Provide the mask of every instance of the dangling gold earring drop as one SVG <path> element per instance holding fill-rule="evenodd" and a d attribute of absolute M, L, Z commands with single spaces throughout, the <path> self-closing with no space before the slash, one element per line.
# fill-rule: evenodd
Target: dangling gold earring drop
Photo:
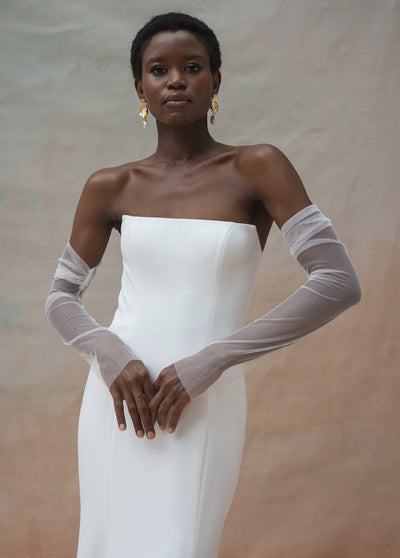
<path fill-rule="evenodd" d="M 219 110 L 219 106 L 216 100 L 217 95 L 215 94 L 214 94 L 211 101 L 210 106 L 212 113 L 210 117 L 210 123 L 212 126 L 215 122 L 215 118 L 216 119 L 215 115 L 218 111 Z"/>
<path fill-rule="evenodd" d="M 143 121 L 143 127 L 146 128 L 148 124 L 147 117 L 148 113 L 148 109 L 146 100 L 142 98 L 141 99 L 142 105 L 140 109 L 139 114 Z"/>

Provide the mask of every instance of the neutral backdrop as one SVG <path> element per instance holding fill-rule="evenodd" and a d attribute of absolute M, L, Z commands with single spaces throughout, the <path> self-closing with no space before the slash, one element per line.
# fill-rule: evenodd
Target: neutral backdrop
<path fill-rule="evenodd" d="M 186 11 L 205 20 L 217 32 L 223 56 L 220 109 L 212 132 L 217 140 L 232 144 L 274 143 L 295 165 L 313 202 L 330 218 L 349 251 L 360 278 L 363 293 L 361 303 L 300 343 L 272 354 L 269 360 L 247 375 L 248 395 L 247 437 L 238 487 L 223 535 L 219 558 L 393 558 L 400 555 L 399 256 L 399 39 L 400 3 L 395 0 L 298 0 L 131 2 L 118 0 L 1 0 L 1 195 L 2 451 L 1 457 L 3 542 L 2 556 L 72 558 L 76 552 L 79 518 L 79 501 L 76 438 L 80 404 L 88 371 L 87 363 L 60 341 L 44 317 L 44 303 L 55 268 L 70 231 L 75 207 L 86 178 L 97 169 L 121 164 L 153 153 L 156 137 L 154 119 L 142 130 L 129 62 L 130 44 L 137 30 L 154 14 L 171 10 Z M 259 317 L 285 298 L 307 278 L 291 255 L 275 225 L 266 246 L 248 319 Z M 95 280 L 85 296 L 85 306 L 104 326 L 110 324 L 116 304 L 121 272 L 118 233 L 114 234 Z"/>

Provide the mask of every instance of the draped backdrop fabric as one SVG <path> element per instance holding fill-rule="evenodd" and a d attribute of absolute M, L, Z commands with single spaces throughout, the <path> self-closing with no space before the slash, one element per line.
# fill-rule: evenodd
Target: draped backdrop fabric
<path fill-rule="evenodd" d="M 245 446 L 237 490 L 224 527 L 219 558 L 392 558 L 400 554 L 398 509 L 400 505 L 399 378 L 399 197 L 399 42 L 400 2 L 396 0 L 255 0 L 245 6 L 237 0 L 220 3 L 176 0 L 168 6 L 160 0 L 141 5 L 118 0 L 87 2 L 4 0 L 0 4 L 2 95 L 1 175 L 2 295 L 0 310 L 2 333 L 2 481 L 1 513 L 4 532 L 0 555 L 70 558 L 76 553 L 79 519 L 77 444 L 78 415 L 88 370 L 87 363 L 60 342 L 46 321 L 43 308 L 58 259 L 69 235 L 76 203 L 86 178 L 97 169 L 139 159 L 151 153 L 157 141 L 153 116 L 144 131 L 138 113 L 140 108 L 129 66 L 129 50 L 134 34 L 153 14 L 178 9 L 204 19 L 215 31 L 222 47 L 222 82 L 218 100 L 220 107 L 212 133 L 217 140 L 231 144 L 271 143 L 284 151 L 298 171 L 313 202 L 328 216 L 348 250 L 360 279 L 363 295 L 361 303 L 299 343 L 275 352 L 247 375 L 248 413 Z M 278 228 L 274 225 L 265 248 L 247 321 L 260 317 L 294 291 L 305 279 L 304 271 L 290 255 Z M 121 274 L 119 235 L 114 233 L 98 273 L 84 296 L 85 307 L 103 325 L 110 324 L 116 306 Z"/>

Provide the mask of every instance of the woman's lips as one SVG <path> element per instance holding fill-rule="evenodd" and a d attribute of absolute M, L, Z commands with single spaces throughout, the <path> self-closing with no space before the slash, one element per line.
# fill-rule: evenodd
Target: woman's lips
<path fill-rule="evenodd" d="M 174 107 L 179 107 L 187 105 L 189 102 L 189 100 L 179 99 L 181 100 L 168 100 L 164 103 L 167 105 Z"/>
<path fill-rule="evenodd" d="M 182 107 L 187 105 L 190 101 L 190 100 L 185 94 L 176 92 L 174 93 L 169 95 L 165 100 L 165 104 L 169 105 L 171 107 Z"/>

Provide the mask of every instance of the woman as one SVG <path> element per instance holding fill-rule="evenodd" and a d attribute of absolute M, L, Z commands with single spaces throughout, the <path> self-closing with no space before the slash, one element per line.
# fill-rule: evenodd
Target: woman
<path fill-rule="evenodd" d="M 312 204 L 295 169 L 281 151 L 270 145 L 232 146 L 216 142 L 209 133 L 206 114 L 211 106 L 213 119 L 218 109 L 216 98 L 221 83 L 219 42 L 204 22 L 190 16 L 173 12 L 152 18 L 139 32 L 132 43 L 131 62 L 145 126 L 149 111 L 157 121 L 158 145 L 153 155 L 139 161 L 97 171 L 87 181 L 77 207 L 72 232 L 57 269 L 47 303 L 47 317 L 66 343 L 73 345 L 91 364 L 81 409 L 78 440 L 81 513 L 78 558 L 216 558 L 224 521 L 230 507 L 238 478 L 245 431 L 246 395 L 242 364 L 305 336 L 360 300 L 359 282 L 353 267 L 329 220 Z M 261 254 L 273 221 L 280 227 L 292 253 L 309 274 L 306 283 L 279 306 L 243 328 Z M 85 312 L 79 298 L 102 258 L 113 227 L 120 231 L 124 268 L 117 312 L 109 329 L 100 326 Z"/>

